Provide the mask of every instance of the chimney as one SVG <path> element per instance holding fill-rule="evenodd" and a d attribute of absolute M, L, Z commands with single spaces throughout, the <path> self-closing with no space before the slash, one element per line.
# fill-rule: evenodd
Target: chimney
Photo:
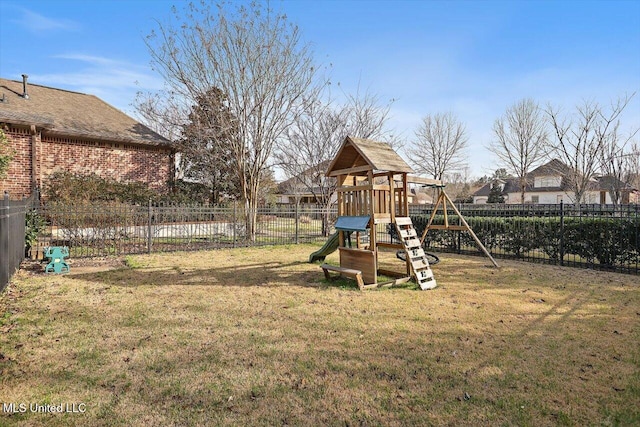
<path fill-rule="evenodd" d="M 29 99 L 29 96 L 27 90 L 27 83 L 28 75 L 24 74 L 22 74 L 23 82 L 23 93 L 22 95 L 24 99 Z"/>

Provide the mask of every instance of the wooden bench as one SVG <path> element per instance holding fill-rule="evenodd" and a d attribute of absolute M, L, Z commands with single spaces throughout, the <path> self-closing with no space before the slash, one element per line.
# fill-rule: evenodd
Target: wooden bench
<path fill-rule="evenodd" d="M 335 266 L 327 264 L 322 264 L 321 267 L 327 280 L 335 280 L 336 278 L 332 277 L 328 272 L 331 271 L 341 274 L 339 275 L 350 277 L 356 280 L 357 283 L 360 290 L 364 290 L 365 286 L 362 276 L 362 272 L 359 270 L 344 268 L 339 266 Z"/>

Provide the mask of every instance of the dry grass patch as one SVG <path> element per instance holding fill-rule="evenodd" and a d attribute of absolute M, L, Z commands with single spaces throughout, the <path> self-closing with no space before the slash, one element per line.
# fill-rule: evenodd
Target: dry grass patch
<path fill-rule="evenodd" d="M 489 267 L 485 259 L 447 255 L 434 269 L 439 288 L 425 292 L 407 288 L 360 292 L 352 281 L 325 282 L 320 267 L 304 262 L 315 245 L 135 256 L 105 263 L 73 263 L 71 275 L 55 276 L 25 271 L 18 274 L 0 300 L 0 402 L 50 404 L 85 403 L 86 413 L 47 414 L 31 413 L 0 414 L 0 425 L 549 425 L 631 425 L 640 423 L 640 290 L 637 277 L 504 261 L 500 271 Z M 383 262 L 392 264 L 396 261 L 386 256 Z"/>

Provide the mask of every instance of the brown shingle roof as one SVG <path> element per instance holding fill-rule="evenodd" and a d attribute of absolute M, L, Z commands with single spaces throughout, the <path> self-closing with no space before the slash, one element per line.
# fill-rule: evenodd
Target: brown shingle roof
<path fill-rule="evenodd" d="M 552 176 L 566 176 L 570 174 L 571 170 L 566 164 L 557 159 L 553 159 L 548 162 L 538 167 L 532 171 L 528 175 L 529 177 Z"/>
<path fill-rule="evenodd" d="M 328 176 L 332 171 L 368 165 L 375 171 L 382 171 L 402 173 L 411 173 L 415 172 L 411 168 L 387 143 L 347 136 L 327 172 Z"/>
<path fill-rule="evenodd" d="M 34 125 L 44 129 L 43 134 L 146 145 L 159 146 L 170 146 L 170 141 L 93 95 L 86 94 L 48 87 L 29 83 L 27 91 L 29 98 L 23 99 L 23 81 L 14 81 L 0 78 L 0 99 L 4 98 L 4 102 L 0 101 L 0 121 L 20 125 Z"/>
<path fill-rule="evenodd" d="M 527 182 L 525 188 L 525 192 L 556 192 L 560 191 L 571 192 L 566 176 L 570 175 L 571 169 L 558 159 L 554 159 L 540 166 L 527 174 Z M 607 191 L 613 188 L 618 188 L 624 191 L 632 190 L 633 189 L 630 185 L 626 184 L 611 176 L 601 176 L 588 183 L 587 190 L 592 191 Z M 542 176 L 562 176 L 561 185 L 558 187 L 534 187 L 535 178 Z M 504 187 L 501 194 L 516 193 L 520 193 L 520 183 L 518 178 L 506 178 Z M 474 196 L 488 196 L 491 190 L 492 182 L 485 185 L 472 194 Z"/>

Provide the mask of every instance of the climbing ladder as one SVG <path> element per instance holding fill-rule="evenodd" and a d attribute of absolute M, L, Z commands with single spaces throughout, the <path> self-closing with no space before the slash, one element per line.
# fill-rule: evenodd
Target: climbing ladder
<path fill-rule="evenodd" d="M 422 290 L 431 289 L 436 288 L 436 282 L 427 258 L 412 222 L 410 217 L 396 217 L 395 222 L 397 230 L 407 256 L 407 262 L 410 266 L 417 283 L 418 283 Z"/>

